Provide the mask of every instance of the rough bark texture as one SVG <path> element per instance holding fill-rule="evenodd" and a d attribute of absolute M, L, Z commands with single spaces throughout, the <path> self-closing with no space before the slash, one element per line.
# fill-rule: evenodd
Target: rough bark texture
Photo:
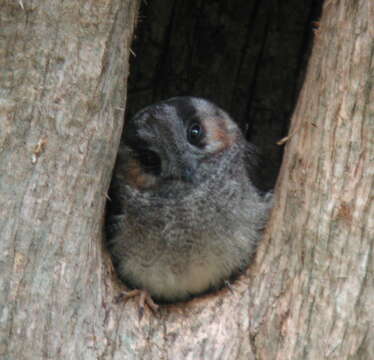
<path fill-rule="evenodd" d="M 255 262 L 246 275 L 233 284 L 233 292 L 226 289 L 185 304 L 163 306 L 157 318 L 147 312 L 139 323 L 134 302 L 115 304 L 114 299 L 120 288 L 100 239 L 104 202 L 119 136 L 129 43 L 137 4 L 132 1 L 79 2 L 75 1 L 24 3 L 25 11 L 15 1 L 1 7 L 1 67 L 4 78 L 1 82 L 0 175 L 0 223 L 1 231 L 0 254 L 0 357 L 6 359 L 339 359 L 374 359 L 373 298 L 373 172 L 371 162 L 374 156 L 373 131 L 373 34 L 368 23 L 374 16 L 368 0 L 326 1 L 307 75 L 292 122 L 291 134 L 277 189 L 277 203 L 265 238 L 261 244 Z"/>
<path fill-rule="evenodd" d="M 373 24 L 374 14 L 372 4 L 367 0 L 346 1 L 326 1 L 304 84 L 292 122 L 289 143 L 284 156 L 277 194 L 278 200 L 266 238 L 259 251 L 250 292 L 251 325 L 250 331 L 257 359 L 374 359 L 374 298 L 373 257 L 374 223 L 373 192 L 374 120 L 373 65 L 374 41 Z"/>
<path fill-rule="evenodd" d="M 107 351 L 109 338 L 105 321 L 102 242 L 101 229 L 107 190 L 122 126 L 125 103 L 129 51 L 138 3 L 132 0 L 82 1 L 2 1 L 0 7 L 0 95 L 0 238 L 0 358 L 9 360 L 22 359 L 96 359 Z"/>

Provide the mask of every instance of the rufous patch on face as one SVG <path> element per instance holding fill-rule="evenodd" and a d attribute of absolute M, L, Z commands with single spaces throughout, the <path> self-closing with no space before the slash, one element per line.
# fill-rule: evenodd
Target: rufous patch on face
<path fill-rule="evenodd" d="M 203 120 L 203 124 L 206 132 L 206 150 L 210 153 L 214 153 L 222 151 L 230 147 L 234 143 L 236 136 L 236 125 L 231 124 L 231 122 L 223 118 L 212 117 L 208 117 Z"/>
<path fill-rule="evenodd" d="M 135 158 L 127 159 L 125 181 L 131 186 L 138 189 L 146 189 L 156 184 L 156 178 L 152 175 L 146 173 L 143 169 L 139 161 Z"/>

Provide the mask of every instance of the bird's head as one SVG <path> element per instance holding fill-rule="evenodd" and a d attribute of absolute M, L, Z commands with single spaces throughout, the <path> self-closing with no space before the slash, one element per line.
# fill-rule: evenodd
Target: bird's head
<path fill-rule="evenodd" d="M 226 112 L 207 100 L 193 97 L 176 97 L 154 104 L 141 110 L 125 125 L 124 142 L 124 163 L 125 181 L 131 186 L 140 190 L 146 190 L 168 182 L 181 182 L 193 185 L 199 182 L 207 173 L 206 169 L 214 165 L 222 154 L 231 148 L 241 134 L 239 129 Z"/>

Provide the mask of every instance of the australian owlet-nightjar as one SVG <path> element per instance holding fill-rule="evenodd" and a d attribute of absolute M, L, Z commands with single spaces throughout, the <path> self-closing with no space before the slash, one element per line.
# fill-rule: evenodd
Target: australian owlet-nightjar
<path fill-rule="evenodd" d="M 117 272 L 124 282 L 133 288 L 145 291 L 155 300 L 173 302 L 187 299 L 210 289 L 218 288 L 234 274 L 244 269 L 249 264 L 267 219 L 272 200 L 269 194 L 261 194 L 251 180 L 252 164 L 255 156 L 253 146 L 247 143 L 239 128 L 225 111 L 205 99 L 193 97 L 176 97 L 149 106 L 137 113 L 125 126 L 124 141 L 120 148 L 115 168 L 111 189 L 111 196 L 117 205 L 115 211 L 110 212 L 108 222 L 108 243 Z"/>

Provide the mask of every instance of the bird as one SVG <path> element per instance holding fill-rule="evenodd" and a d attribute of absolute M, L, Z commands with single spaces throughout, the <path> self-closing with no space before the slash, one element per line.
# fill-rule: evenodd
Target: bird
<path fill-rule="evenodd" d="M 199 97 L 178 96 L 145 107 L 125 123 L 123 140 L 119 149 L 110 188 L 111 203 L 107 218 L 107 243 L 116 270 L 121 280 L 132 289 L 128 296 L 140 295 L 141 312 L 147 303 L 154 311 L 159 307 L 156 303 L 186 301 L 196 296 L 222 287 L 229 279 L 245 270 L 252 260 L 272 206 L 272 192 L 261 192 L 254 184 L 256 164 L 256 148 L 246 140 L 239 127 L 225 111 L 211 101 Z"/>

